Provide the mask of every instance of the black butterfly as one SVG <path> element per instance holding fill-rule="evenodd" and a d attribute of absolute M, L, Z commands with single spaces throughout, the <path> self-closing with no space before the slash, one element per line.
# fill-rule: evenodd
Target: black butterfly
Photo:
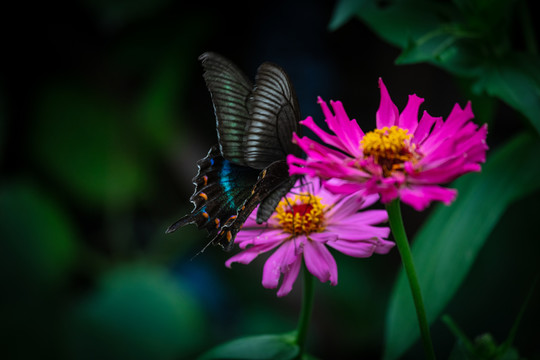
<path fill-rule="evenodd" d="M 289 176 L 286 160 L 287 154 L 299 155 L 299 148 L 292 143 L 292 132 L 298 132 L 299 108 L 295 92 L 286 73 L 277 65 L 265 61 L 258 69 L 254 87 L 249 80 L 235 65 L 225 58 L 215 53 L 207 52 L 200 56 L 204 72 L 203 76 L 210 93 L 214 107 L 219 146 L 215 145 L 211 148 L 206 157 L 198 161 L 198 174 L 192 179 L 196 189 L 190 199 L 195 207 L 190 214 L 186 215 L 169 227 L 166 232 L 170 233 L 187 224 L 194 223 L 200 228 L 206 228 L 212 239 L 210 243 L 220 245 L 226 250 L 230 250 L 236 235 L 252 211 L 260 203 L 257 215 L 257 222 L 262 223 L 271 216 L 281 198 L 287 194 L 297 180 L 297 176 Z"/>

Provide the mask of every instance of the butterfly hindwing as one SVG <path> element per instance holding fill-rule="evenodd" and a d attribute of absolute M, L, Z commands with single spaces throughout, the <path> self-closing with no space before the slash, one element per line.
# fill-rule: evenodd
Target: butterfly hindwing
<path fill-rule="evenodd" d="M 250 195 L 238 212 L 237 216 L 224 224 L 213 241 L 221 245 L 227 250 L 232 247 L 234 238 L 255 208 L 260 204 L 257 216 L 257 222 L 261 223 L 267 220 L 272 214 L 282 196 L 289 192 L 297 177 L 288 177 L 288 166 L 285 160 L 280 160 L 273 163 L 261 172 L 254 187 Z M 266 217 L 261 221 L 259 221 L 259 216 Z"/>
<path fill-rule="evenodd" d="M 169 227 L 167 233 L 175 231 L 179 227 L 192 223 L 196 224 L 199 229 L 205 228 L 213 239 L 216 236 L 221 226 L 231 218 L 237 216 L 238 210 L 252 193 L 253 185 L 257 180 L 260 171 L 251 168 L 237 165 L 223 158 L 217 146 L 212 146 L 206 157 L 198 161 L 198 174 L 192 179 L 196 189 L 190 199 L 195 206 L 191 213 L 185 216 Z"/>

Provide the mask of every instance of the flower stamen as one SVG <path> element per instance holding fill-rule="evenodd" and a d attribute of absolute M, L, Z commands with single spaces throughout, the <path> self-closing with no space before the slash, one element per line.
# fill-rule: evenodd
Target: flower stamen
<path fill-rule="evenodd" d="M 415 159 L 415 146 L 410 142 L 412 135 L 408 134 L 408 130 L 400 128 L 397 126 L 393 126 L 374 130 L 365 134 L 360 143 L 365 158 L 371 157 L 378 164 L 382 167 L 384 176 L 390 176 L 392 172 L 403 168 L 403 163 Z"/>
<path fill-rule="evenodd" d="M 316 232 L 320 232 L 324 231 L 324 209 L 326 205 L 321 204 L 321 197 L 310 194 L 306 192 L 299 195 L 295 195 L 281 200 L 276 209 L 276 214 L 274 215 L 277 219 L 284 232 L 296 235 L 302 234 L 307 235 Z"/>

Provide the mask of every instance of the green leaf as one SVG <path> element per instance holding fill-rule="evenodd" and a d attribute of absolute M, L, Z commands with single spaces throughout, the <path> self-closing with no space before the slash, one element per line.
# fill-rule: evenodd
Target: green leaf
<path fill-rule="evenodd" d="M 81 85 L 67 82 L 53 85 L 45 89 L 39 101 L 36 127 L 33 131 L 36 157 L 42 166 L 68 190 L 88 204 L 93 204 L 120 207 L 130 203 L 145 192 L 149 176 L 139 155 L 131 143 L 129 132 L 129 124 L 116 105 L 99 92 L 86 89 Z"/>
<path fill-rule="evenodd" d="M 363 7 L 373 2 L 369 0 L 339 0 L 336 5 L 329 24 L 328 27 L 330 31 L 336 30 L 347 22 L 353 17 L 357 14 L 362 11 Z"/>
<path fill-rule="evenodd" d="M 204 320 L 202 310 L 178 280 L 173 278 L 161 269 L 142 265 L 131 265 L 118 268 L 105 274 L 100 280 L 96 290 L 73 309 L 68 331 L 71 359 L 151 359 L 156 360 L 167 359 L 192 358 L 191 354 L 199 349 L 205 338 Z"/>
<path fill-rule="evenodd" d="M 2 284 L 8 284 L 27 296 L 35 296 L 34 291 L 39 291 L 54 289 L 67 279 L 70 270 L 75 264 L 78 250 L 76 236 L 67 215 L 58 205 L 55 200 L 51 198 L 30 183 L 22 181 L 17 183 L 3 184 L 0 193 L 0 273 L 4 275 L 8 274 Z"/>
<path fill-rule="evenodd" d="M 506 209 L 512 202 L 540 188 L 540 167 L 530 165 L 536 163 L 540 155 L 540 142 L 536 136 L 529 134 L 520 134 L 490 156 L 481 173 L 467 175 L 455 182 L 453 187 L 458 189 L 458 197 L 454 204 L 449 207 L 440 205 L 434 210 L 429 219 L 421 228 L 413 243 L 412 250 L 425 303 L 428 320 L 432 323 L 452 298 L 467 274 L 481 248 L 491 231 Z M 419 337 L 418 325 L 410 291 L 405 275 L 401 270 L 392 293 L 387 314 L 385 355 L 384 359 L 395 359 L 401 356 Z"/>
<path fill-rule="evenodd" d="M 440 59 L 442 55 L 452 47 L 458 39 L 454 35 L 443 29 L 437 29 L 434 31 L 430 32 L 410 43 L 408 45 L 396 60 L 396 64 L 409 64 L 426 61 L 432 61 Z"/>
<path fill-rule="evenodd" d="M 487 63 L 482 74 L 473 86 L 473 90 L 477 93 L 485 92 L 490 95 L 497 97 L 504 102 L 518 111 L 527 118 L 539 134 L 540 132 L 540 59 L 532 56 L 526 56 L 522 54 L 514 54 L 496 62 Z"/>
<path fill-rule="evenodd" d="M 287 333 L 289 334 L 271 335 L 260 335 L 247 337 L 234 340 L 218 346 L 207 352 L 200 357 L 199 360 L 216 359 L 244 359 L 261 360 L 265 359 L 282 360 L 294 359 L 298 355 L 299 349 L 295 343 L 295 333 Z"/>
<path fill-rule="evenodd" d="M 447 18 L 451 7 L 445 4 L 436 3 L 432 1 L 420 0 L 401 2 L 394 2 L 393 4 L 382 7 L 378 7 L 377 1 L 371 0 L 342 0 L 337 3 L 328 27 L 334 31 L 356 15 L 358 17 L 376 33 L 385 40 L 394 45 L 404 48 L 409 43 L 411 39 L 416 39 L 431 31 L 438 28 L 442 21 Z"/>
<path fill-rule="evenodd" d="M 440 67 L 456 75 L 469 77 L 478 76 L 480 72 L 481 65 L 486 62 L 482 47 L 478 45 L 478 34 L 461 29 L 460 24 L 442 24 L 437 28 L 411 40 L 396 60 L 396 64 L 410 64 L 424 62 L 428 62 Z"/>
<path fill-rule="evenodd" d="M 380 8 L 373 6 L 366 6 L 356 13 L 374 32 L 388 42 L 401 48 L 405 48 L 409 44 L 411 40 L 417 39 L 441 27 L 450 16 L 451 7 L 446 4 L 431 1 L 419 0 L 413 1 L 399 2 Z"/>

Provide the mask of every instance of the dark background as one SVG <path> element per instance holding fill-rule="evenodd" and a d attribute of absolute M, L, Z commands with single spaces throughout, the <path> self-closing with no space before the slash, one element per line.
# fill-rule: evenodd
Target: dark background
<path fill-rule="evenodd" d="M 192 226 L 165 236 L 167 226 L 193 208 L 189 201 L 197 162 L 217 140 L 212 106 L 197 58 L 204 51 L 216 51 L 231 59 L 252 78 L 259 64 L 268 60 L 278 63 L 288 72 L 298 95 L 303 117 L 323 118 L 315 98 L 342 100 L 349 115 L 357 119 L 362 129 L 373 129 L 379 100 L 377 80 L 382 76 L 396 105 L 402 110 L 411 92 L 427 99 L 423 106 L 434 116 L 447 116 L 456 101 L 462 105 L 470 98 L 460 91 L 459 81 L 430 65 L 394 66 L 399 50 L 383 42 L 356 19 L 334 32 L 327 30 L 335 2 L 291 1 L 253 2 L 240 6 L 228 3 L 157 1 L 86 0 L 73 2 L 19 5 L 7 13 L 2 88 L 2 120 L 0 124 L 0 195 L 2 302 L 3 347 L 9 358 L 130 359 L 188 359 L 220 343 L 245 335 L 286 332 L 295 329 L 300 304 L 301 284 L 299 280 L 288 297 L 276 298 L 275 291 L 261 288 L 263 258 L 247 266 L 223 267 L 230 254 L 213 247 L 199 254 L 208 240 Z M 537 212 L 533 205 L 539 194 L 510 208 L 480 254 L 470 274 L 446 310 L 471 338 L 490 331 L 499 342 L 506 338 L 538 269 Z M 308 340 L 308 352 L 320 358 L 380 358 L 382 351 L 386 304 L 399 266 L 399 254 L 394 250 L 388 255 L 358 260 L 335 254 L 339 270 L 338 287 L 317 283 L 314 313 Z M 523 356 L 540 357 L 538 343 L 539 293 L 536 289 L 514 343 Z M 519 123 L 504 120 L 518 115 L 501 104 L 494 115 L 476 114 L 480 122 L 491 120 L 488 142 L 492 149 L 517 130 Z M 434 343 L 441 358 L 446 358 L 456 340 L 439 320 L 433 327 Z M 410 238 L 430 211 L 419 213 L 403 207 Z M 422 355 L 418 343 L 406 356 L 412 360 Z"/>

